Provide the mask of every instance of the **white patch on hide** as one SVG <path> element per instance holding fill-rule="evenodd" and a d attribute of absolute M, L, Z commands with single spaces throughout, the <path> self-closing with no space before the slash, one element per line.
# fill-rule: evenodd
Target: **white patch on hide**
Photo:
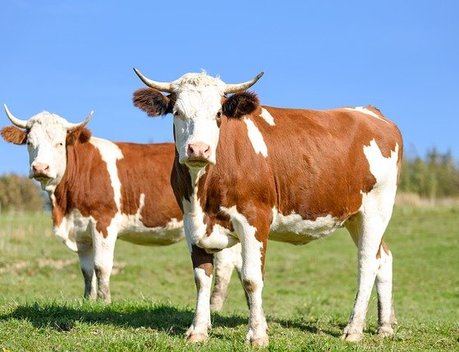
<path fill-rule="evenodd" d="M 389 122 L 377 114 L 365 107 L 360 106 L 360 107 L 349 108 L 345 108 L 346 110 L 357 111 L 371 116 L 387 123 L 389 123 Z"/>
<path fill-rule="evenodd" d="M 391 216 L 394 203 L 397 186 L 398 168 L 397 168 L 399 145 L 395 144 L 395 150 L 391 152 L 390 157 L 386 158 L 382 155 L 381 151 L 374 139 L 373 138 L 368 146 L 364 146 L 363 150 L 370 166 L 370 172 L 376 178 L 376 183 L 371 191 L 367 193 L 362 192 L 362 211 L 367 212 L 372 211 L 376 212 L 382 216 L 384 213 L 384 222 L 386 227 Z"/>
<path fill-rule="evenodd" d="M 269 239 L 277 241 L 286 242 L 298 245 L 307 243 L 313 240 L 319 239 L 328 235 L 342 226 L 342 222 L 338 219 L 330 215 L 319 217 L 314 220 L 304 220 L 299 214 L 293 213 L 288 215 L 284 215 L 278 212 L 276 208 L 272 208 L 273 217 L 273 221 L 271 225 L 271 230 Z"/>
<path fill-rule="evenodd" d="M 269 155 L 268 154 L 267 146 L 259 129 L 258 128 L 251 119 L 245 117 L 243 119 L 247 127 L 248 135 L 250 141 L 254 149 L 255 153 L 259 153 L 262 154 L 265 158 Z"/>
<path fill-rule="evenodd" d="M 96 147 L 99 151 L 102 159 L 106 164 L 114 194 L 114 200 L 119 212 L 121 205 L 121 182 L 118 175 L 117 160 L 123 159 L 123 155 L 120 149 L 117 145 L 110 141 L 103 139 L 92 137 L 89 142 Z"/>
<path fill-rule="evenodd" d="M 271 126 L 275 126 L 275 122 L 273 117 L 269 112 L 269 111 L 262 107 L 260 116 Z"/>

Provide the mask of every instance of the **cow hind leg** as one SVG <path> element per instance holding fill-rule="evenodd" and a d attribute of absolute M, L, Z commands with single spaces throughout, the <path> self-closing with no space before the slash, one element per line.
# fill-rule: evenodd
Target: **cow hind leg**
<path fill-rule="evenodd" d="M 240 273 L 242 265 L 241 248 L 240 244 L 237 244 L 232 247 L 224 249 L 214 254 L 215 280 L 214 287 L 211 298 L 211 310 L 216 312 L 221 310 L 227 295 L 228 288 L 234 268 Z"/>
<path fill-rule="evenodd" d="M 395 312 L 393 307 L 392 286 L 392 264 L 393 260 L 392 253 L 384 242 L 382 242 L 379 251 L 379 266 L 376 278 L 376 287 L 378 298 L 378 319 L 379 323 L 378 330 L 378 334 L 384 337 L 394 335 L 393 327 L 396 323 Z"/>
<path fill-rule="evenodd" d="M 361 212 L 345 224 L 358 248 L 358 289 L 353 310 L 348 323 L 343 332 L 342 338 L 348 341 L 359 341 L 363 336 L 363 330 L 369 301 L 374 283 L 376 282 L 378 297 L 380 333 L 388 335 L 392 333 L 390 318 L 392 307 L 392 257 L 389 252 L 385 252 L 382 240 L 383 235 L 388 223 L 391 212 L 388 211 L 389 216 L 385 216 L 379 212 L 371 212 L 367 211 L 364 216 Z"/>
<path fill-rule="evenodd" d="M 94 274 L 94 252 L 92 244 L 89 240 L 88 242 L 81 242 L 77 243 L 77 249 L 79 258 L 80 266 L 83 275 L 84 281 L 84 298 L 94 300 L 97 298 L 97 287 L 96 278 Z"/>
<path fill-rule="evenodd" d="M 93 232 L 94 254 L 94 269 L 97 282 L 97 298 L 107 303 L 111 303 L 110 280 L 113 264 L 115 245 L 117 234 L 111 234 L 110 231 L 105 238 L 102 233 L 94 230 Z"/>

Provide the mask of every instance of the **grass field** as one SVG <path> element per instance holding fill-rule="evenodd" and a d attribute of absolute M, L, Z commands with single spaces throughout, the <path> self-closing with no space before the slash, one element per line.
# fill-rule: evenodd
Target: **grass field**
<path fill-rule="evenodd" d="M 244 342 L 247 322 L 247 311 L 242 290 L 235 274 L 231 285 L 228 299 L 222 312 L 212 316 L 213 324 L 208 344 L 195 346 L 187 344 L 183 336 L 192 320 L 195 295 L 190 259 L 184 242 L 168 247 L 151 248 L 137 246 L 119 241 L 116 250 L 114 275 L 111 282 L 113 305 L 82 301 L 83 285 L 76 255 L 68 250 L 52 236 L 50 218 L 46 215 L 1 215 L 0 220 L 0 351 L 235 351 L 251 350 Z M 345 231 L 339 231 L 330 237 L 307 245 L 298 247 L 273 242 L 269 243 L 264 301 L 269 327 L 270 351 L 459 351 L 459 207 L 436 208 L 400 208 L 396 210 L 385 238 L 394 254 L 394 299 L 399 324 L 394 338 L 380 339 L 374 333 L 377 324 L 376 299 L 374 293 L 370 303 L 364 341 L 356 344 L 340 341 L 339 336 L 352 308 L 356 285 L 356 253 L 353 243 Z"/>

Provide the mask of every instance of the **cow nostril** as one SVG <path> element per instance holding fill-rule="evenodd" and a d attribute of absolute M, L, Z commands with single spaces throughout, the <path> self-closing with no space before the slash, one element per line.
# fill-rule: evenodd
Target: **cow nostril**
<path fill-rule="evenodd" d="M 211 147 L 207 144 L 198 142 L 198 143 L 189 144 L 187 147 L 187 156 L 191 158 L 195 158 L 206 159 L 210 156 Z"/>
<path fill-rule="evenodd" d="M 37 163 L 33 165 L 32 164 L 32 169 L 34 173 L 45 173 L 49 171 L 50 170 L 50 166 L 47 164 L 41 163 Z"/>
<path fill-rule="evenodd" d="M 188 156 L 193 156 L 194 154 L 194 149 L 192 145 L 188 145 L 187 152 Z"/>

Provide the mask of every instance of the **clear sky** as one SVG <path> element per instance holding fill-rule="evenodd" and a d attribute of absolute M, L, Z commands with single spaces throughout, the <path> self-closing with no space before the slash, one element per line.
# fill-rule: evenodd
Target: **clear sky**
<path fill-rule="evenodd" d="M 184 73 L 205 70 L 210 74 L 220 76 L 227 84 L 249 80 L 261 71 L 266 73 L 251 90 L 257 92 L 263 104 L 282 107 L 329 108 L 372 104 L 378 107 L 402 129 L 407 154 L 424 156 L 427 150 L 435 145 L 440 152 L 450 151 L 459 159 L 459 115 L 456 109 L 459 99 L 459 0 L 316 1 L 265 1 L 235 0 L 223 2 L 206 0 L 202 1 L 41 0 L 2 0 L 0 6 L 0 104 L 6 103 L 15 116 L 25 119 L 44 110 L 56 113 L 72 122 L 83 120 L 90 110 L 96 111 L 89 127 L 96 136 L 114 140 L 146 143 L 172 141 L 172 121 L 170 116 L 152 119 L 132 105 L 132 92 L 143 86 L 131 69 L 135 66 L 150 78 L 161 81 L 175 80 Z M 26 147 L 12 145 L 0 140 L 0 174 L 7 172 L 28 174 L 28 159 Z M 0 127 L 8 125 L 7 117 L 0 110 Z"/>

